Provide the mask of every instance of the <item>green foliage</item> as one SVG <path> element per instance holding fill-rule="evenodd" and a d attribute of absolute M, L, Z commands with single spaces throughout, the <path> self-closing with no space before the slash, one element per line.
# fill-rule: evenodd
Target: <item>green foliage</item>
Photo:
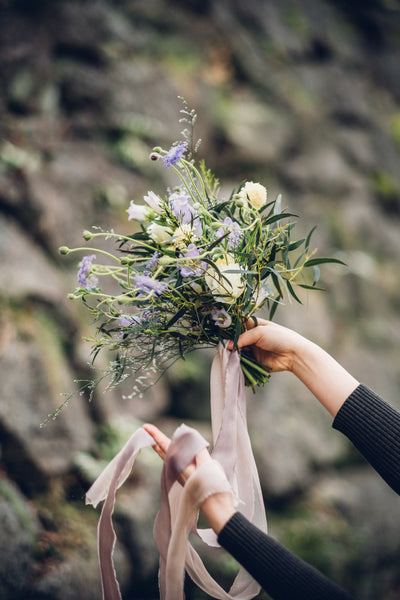
<path fill-rule="evenodd" d="M 149 158 L 163 161 L 177 176 L 177 186 L 162 198 L 151 192 L 144 198 L 145 205 L 132 202 L 128 210 L 129 218 L 137 221 L 140 231 L 125 235 L 109 231 L 84 232 L 87 242 L 102 237 L 114 242 L 115 250 L 93 249 L 96 254 L 83 258 L 79 275 L 80 287 L 70 296 L 82 300 L 96 324 L 98 335 L 93 340 L 93 361 L 104 348 L 115 352 L 115 359 L 111 363 L 112 386 L 133 373 L 137 376 L 137 394 L 150 373 L 162 372 L 177 359 L 200 347 L 212 347 L 231 338 L 235 347 L 248 319 L 264 307 L 272 320 L 279 305 L 287 300 L 302 303 L 295 286 L 316 290 L 319 277 L 318 264 L 329 262 L 341 262 L 335 259 L 315 257 L 310 245 L 313 230 L 303 239 L 293 239 L 296 216 L 282 208 L 282 196 L 268 202 L 266 188 L 258 183 L 248 182 L 232 192 L 228 198 L 220 196 L 219 183 L 203 161 L 197 166 L 194 157 L 198 144 L 194 139 L 195 112 L 184 103 L 181 120 L 186 126 L 182 133 L 183 141 L 172 146 L 169 151 L 156 147 Z M 252 386 L 265 384 L 270 374 L 250 355 L 242 353 L 241 362 L 246 384 Z M 94 260 L 99 253 L 107 259 L 104 264 Z M 64 247 L 62 253 L 72 252 Z"/>

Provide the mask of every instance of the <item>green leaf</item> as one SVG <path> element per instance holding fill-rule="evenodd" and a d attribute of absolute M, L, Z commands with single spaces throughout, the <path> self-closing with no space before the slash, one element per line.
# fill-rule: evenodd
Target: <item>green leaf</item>
<path fill-rule="evenodd" d="M 298 297 L 295 292 L 291 283 L 288 280 L 286 281 L 287 287 L 290 293 L 296 301 L 300 304 L 302 304 L 302 302 Z"/>
<path fill-rule="evenodd" d="M 304 263 L 304 267 L 309 267 L 325 263 L 333 263 L 345 265 L 347 264 L 345 263 L 339 259 L 332 258 L 328 258 L 320 257 L 322 258 L 317 258 L 311 259 L 307 261 Z"/>
<path fill-rule="evenodd" d="M 327 291 L 323 288 L 317 287 L 313 285 L 302 284 L 298 284 L 299 286 L 300 287 L 304 289 L 320 291 Z"/>
<path fill-rule="evenodd" d="M 186 307 L 182 307 L 168 322 L 165 327 L 167 329 L 169 328 L 175 323 L 187 312 L 187 308 Z"/>
<path fill-rule="evenodd" d="M 306 239 L 305 246 L 306 250 L 308 250 L 310 242 L 312 235 L 316 229 L 317 226 L 314 226 L 309 233 Z"/>
<path fill-rule="evenodd" d="M 269 320 L 272 320 L 278 307 L 278 299 L 282 296 L 278 296 L 277 298 L 273 300 L 272 306 L 269 313 Z"/>
<path fill-rule="evenodd" d="M 233 348 L 234 350 L 237 349 L 237 345 L 238 339 L 240 335 L 242 332 L 242 325 L 240 319 L 237 319 L 235 325 L 234 337 L 233 342 Z"/>
<path fill-rule="evenodd" d="M 263 226 L 265 226 L 271 224 L 284 218 L 287 218 L 292 216 L 296 217 L 299 216 L 293 213 L 278 213 L 280 214 L 275 214 L 270 217 L 263 219 Z"/>
<path fill-rule="evenodd" d="M 274 203 L 274 207 L 273 212 L 274 215 L 277 215 L 281 213 L 282 196 L 283 195 L 279 194 L 276 199 Z"/>
<path fill-rule="evenodd" d="M 290 251 L 296 250 L 298 248 L 302 245 L 305 240 L 304 238 L 295 242 L 290 243 L 288 249 Z"/>

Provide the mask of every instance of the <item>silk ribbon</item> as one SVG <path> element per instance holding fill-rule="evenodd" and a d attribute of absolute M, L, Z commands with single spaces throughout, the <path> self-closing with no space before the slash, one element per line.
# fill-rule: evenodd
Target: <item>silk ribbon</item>
<path fill-rule="evenodd" d="M 231 490 L 241 512 L 254 524 L 266 532 L 267 526 L 260 484 L 247 429 L 245 388 L 238 352 L 230 352 L 220 343 L 212 365 L 210 382 L 213 444 L 212 460 L 200 466 L 182 488 L 177 481 L 179 475 L 208 442 L 195 430 L 182 424 L 176 431 L 167 452 L 161 478 L 161 503 L 154 527 L 154 537 L 160 553 L 159 587 L 161 600 L 184 600 L 183 583 L 185 569 L 196 584 L 213 598 L 224 600 L 249 600 L 258 594 L 260 586 L 244 569 L 240 569 L 229 591 L 225 591 L 210 575 L 188 539 L 190 530 L 195 531 L 207 544 L 218 546 L 217 537 L 211 529 L 196 530 L 199 504 L 210 494 Z M 143 448 L 154 444 L 153 438 L 142 428 L 135 432 L 86 493 L 86 503 L 96 507 L 100 501 L 104 502 L 98 526 L 98 548 L 103 594 L 103 600 L 121 600 L 121 595 L 112 559 L 116 538 L 112 522 L 116 491 L 128 477 L 138 453 Z"/>

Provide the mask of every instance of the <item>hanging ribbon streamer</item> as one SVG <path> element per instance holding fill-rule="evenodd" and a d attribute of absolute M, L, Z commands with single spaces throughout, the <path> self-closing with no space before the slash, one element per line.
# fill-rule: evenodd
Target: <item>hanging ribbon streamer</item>
<path fill-rule="evenodd" d="M 239 503 L 240 511 L 259 528 L 266 532 L 267 526 L 260 484 L 247 430 L 245 389 L 239 354 L 228 351 L 220 344 L 213 362 L 211 373 L 211 405 L 214 448 L 212 454 L 213 460 L 203 464 L 191 476 L 183 488 L 177 481 L 179 475 L 201 450 L 209 445 L 207 441 L 195 430 L 183 425 L 176 430 L 166 456 L 161 480 L 162 488 L 161 503 L 154 527 L 154 535 L 160 554 L 159 584 L 161 600 L 184 600 L 183 586 L 185 569 L 197 585 L 212 597 L 223 600 L 249 600 L 259 594 L 260 586 L 244 569 L 240 569 L 229 591 L 225 591 L 209 574 L 199 556 L 188 540 L 190 530 L 196 531 L 207 544 L 218 546 L 216 536 L 212 530 L 196 530 L 199 504 L 208 496 L 223 491 L 231 491 Z M 103 600 L 122 600 L 112 558 L 116 538 L 112 522 L 116 491 L 128 477 L 138 453 L 144 447 L 154 445 L 154 440 L 144 429 L 135 432 L 94 483 L 86 495 L 86 502 L 96 507 L 99 502 L 104 501 L 98 527 L 98 549 L 103 591 Z"/>

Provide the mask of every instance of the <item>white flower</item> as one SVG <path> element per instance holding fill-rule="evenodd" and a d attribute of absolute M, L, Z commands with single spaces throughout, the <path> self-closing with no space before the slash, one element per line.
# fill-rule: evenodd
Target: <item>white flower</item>
<path fill-rule="evenodd" d="M 144 196 L 144 199 L 147 204 L 157 213 L 161 213 L 162 209 L 160 205 L 160 198 L 152 191 L 148 191 L 147 195 Z"/>
<path fill-rule="evenodd" d="M 169 228 L 161 225 L 157 223 L 153 222 L 147 227 L 147 232 L 150 236 L 155 242 L 160 244 L 167 240 L 167 239 L 171 238 L 171 232 Z"/>
<path fill-rule="evenodd" d="M 142 205 L 135 204 L 135 202 L 131 200 L 129 208 L 127 209 L 128 215 L 128 220 L 137 220 L 141 221 L 145 220 L 147 214 L 147 210 L 148 210 L 146 206 Z"/>
<path fill-rule="evenodd" d="M 173 235 L 172 243 L 177 247 L 182 249 L 187 247 L 192 241 L 198 238 L 195 230 L 191 224 L 186 224 L 182 223 L 181 225 L 174 230 Z"/>
<path fill-rule="evenodd" d="M 259 209 L 266 204 L 267 198 L 267 192 L 266 188 L 262 185 L 258 183 L 251 182 L 247 182 L 242 188 L 239 193 L 240 199 L 244 201 L 246 205 L 248 201 L 254 208 Z"/>
<path fill-rule="evenodd" d="M 244 284 L 242 280 L 240 272 L 236 273 L 228 272 L 233 270 L 238 271 L 242 270 L 239 264 L 234 262 L 234 258 L 228 253 L 225 258 L 218 259 L 215 263 L 221 273 L 221 277 L 213 268 L 210 268 L 205 276 L 205 280 L 216 299 L 218 301 L 230 304 L 241 295 L 244 289 Z"/>

